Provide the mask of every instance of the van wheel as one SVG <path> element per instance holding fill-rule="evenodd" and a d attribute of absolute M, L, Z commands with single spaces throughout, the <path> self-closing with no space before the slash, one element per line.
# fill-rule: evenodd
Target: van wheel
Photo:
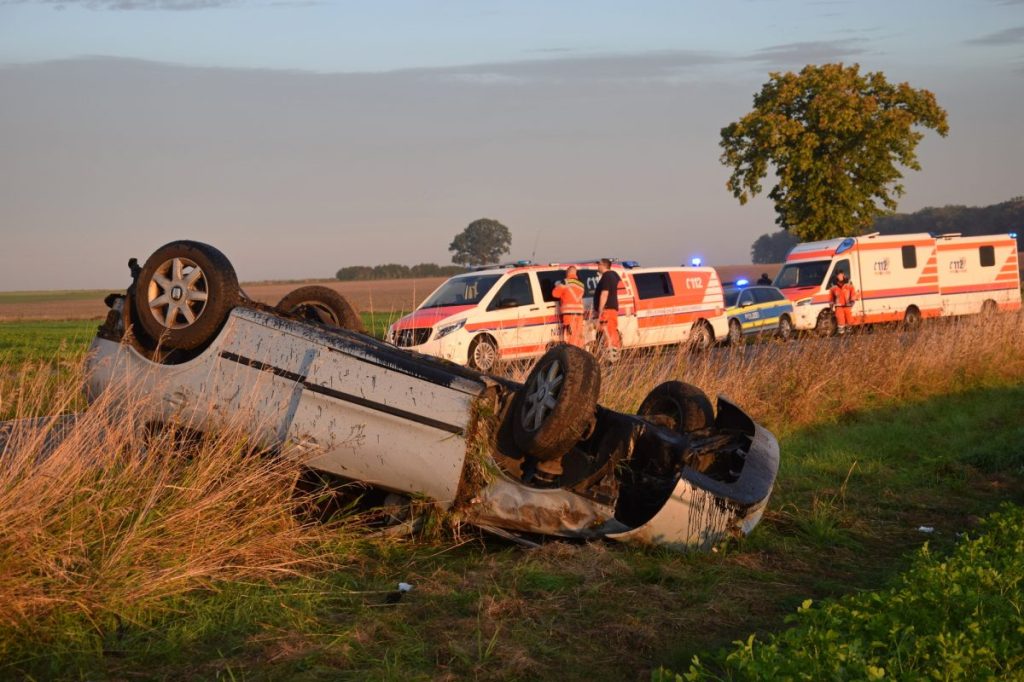
<path fill-rule="evenodd" d="M 981 309 L 981 314 L 985 316 L 991 316 L 995 315 L 998 311 L 998 306 L 994 300 L 989 299 L 984 302 Z"/>
<path fill-rule="evenodd" d="M 480 335 L 473 339 L 469 347 L 468 354 L 468 363 L 470 367 L 482 372 L 489 372 L 493 370 L 498 360 L 498 349 L 496 343 L 490 336 L 484 335 Z"/>
<path fill-rule="evenodd" d="M 558 459 L 572 448 L 590 429 L 594 421 L 601 377 L 596 360 L 583 349 L 563 344 L 549 350 L 533 367 L 523 388 L 517 390 L 509 415 L 512 422 L 513 437 L 518 448 L 541 461 Z"/>
<path fill-rule="evenodd" d="M 281 312 L 298 317 L 303 320 L 340 328 L 361 333 L 365 331 L 361 318 L 345 297 L 328 287 L 315 285 L 298 288 L 284 296 L 275 308 Z"/>
<path fill-rule="evenodd" d="M 743 340 L 743 336 L 742 325 L 736 318 L 729 320 L 728 343 L 731 345 L 740 345 Z"/>
<path fill-rule="evenodd" d="M 820 336 L 827 337 L 835 335 L 838 328 L 837 322 L 833 312 L 828 309 L 824 309 L 819 314 L 815 327 L 815 333 Z"/>
<path fill-rule="evenodd" d="M 910 306 L 905 312 L 902 322 L 902 327 L 908 331 L 916 331 L 921 326 L 921 315 L 919 309 L 914 306 Z"/>
<path fill-rule="evenodd" d="M 182 240 L 169 243 L 156 250 L 147 260 L 133 286 L 133 303 L 139 323 L 148 337 L 158 344 L 168 349 L 191 350 L 206 344 L 217 334 L 231 310 L 240 301 L 240 291 L 235 272 L 227 257 L 214 247 L 198 242 Z"/>
<path fill-rule="evenodd" d="M 689 346 L 692 352 L 701 352 L 709 350 L 712 346 L 714 342 L 714 335 L 711 328 L 705 320 L 697 320 L 694 324 L 691 334 Z"/>
<path fill-rule="evenodd" d="M 702 390 L 690 384 L 678 381 L 668 381 L 657 386 L 648 394 L 638 409 L 637 414 L 657 424 L 671 429 L 680 434 L 684 434 L 709 427 L 714 424 L 714 411 L 711 402 Z"/>
<path fill-rule="evenodd" d="M 781 341 L 788 341 L 792 339 L 794 330 L 792 321 L 788 315 L 783 315 L 780 319 L 777 333 L 778 337 Z"/>

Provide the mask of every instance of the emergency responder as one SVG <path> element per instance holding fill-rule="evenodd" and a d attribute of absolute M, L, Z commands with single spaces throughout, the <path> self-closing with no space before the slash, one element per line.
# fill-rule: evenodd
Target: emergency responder
<path fill-rule="evenodd" d="M 585 292 L 585 286 L 577 277 L 577 267 L 569 265 L 566 270 L 566 275 L 564 280 L 555 284 L 551 293 L 559 302 L 564 342 L 582 348 L 584 344 L 583 321 L 584 307 L 583 300 Z"/>
<path fill-rule="evenodd" d="M 767 273 L 762 273 L 760 277 L 755 284 L 763 286 L 767 286 L 772 284 L 772 280 Z"/>
<path fill-rule="evenodd" d="M 621 349 L 621 341 L 618 331 L 618 300 L 617 295 L 620 278 L 618 274 L 611 269 L 611 261 L 605 257 L 599 261 L 597 270 L 601 275 L 594 293 L 594 317 L 610 348 Z"/>
<path fill-rule="evenodd" d="M 845 272 L 840 271 L 835 274 L 833 285 L 830 289 L 830 300 L 838 326 L 838 333 L 843 334 L 847 332 L 847 327 L 853 323 L 852 316 L 852 308 L 855 298 L 855 290 L 853 286 L 848 280 Z"/>

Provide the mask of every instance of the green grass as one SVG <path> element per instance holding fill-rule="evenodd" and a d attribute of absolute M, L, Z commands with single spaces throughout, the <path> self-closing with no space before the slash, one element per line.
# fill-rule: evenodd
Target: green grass
<path fill-rule="evenodd" d="M 22 321 L 0 322 L 0 363 L 5 362 L 11 365 L 18 365 L 28 361 L 74 360 L 84 354 L 102 321 L 94 320 L 76 321 Z M 384 313 L 365 313 L 360 314 L 369 334 L 382 339 L 389 325 L 407 313 L 402 312 Z"/>
<path fill-rule="evenodd" d="M 86 300 L 101 301 L 111 290 L 63 290 L 12 292 L 0 292 L 0 304 L 35 303 L 60 302 Z"/>
<path fill-rule="evenodd" d="M 920 550 L 913 566 L 888 589 L 850 595 L 818 605 L 808 598 L 794 616 L 796 626 L 765 638 L 748 637 L 720 655 L 697 658 L 685 675 L 675 675 L 661 669 L 652 676 L 655 680 L 675 681 L 726 678 L 740 680 L 790 679 L 812 680 L 835 679 L 1019 679 L 1024 665 L 1024 627 L 1020 618 L 1024 605 L 1024 508 L 1009 505 L 985 520 L 976 533 L 960 542 L 952 556 L 937 556 L 927 545 Z"/>
<path fill-rule="evenodd" d="M 805 599 L 821 600 L 893 584 L 926 540 L 937 557 L 952 551 L 958 535 L 1007 500 L 1022 501 L 1024 386 L 1003 386 L 854 414 L 840 423 L 798 430 L 782 440 L 782 467 L 769 512 L 751 537 L 709 554 L 683 554 L 604 543 L 547 542 L 539 550 L 527 550 L 464 528 L 460 536 L 404 541 L 369 539 L 339 548 L 339 569 L 318 578 L 267 585 L 231 585 L 183 599 L 176 615 L 114 626 L 72 623 L 28 641 L 10 642 L 0 676 L 151 678 L 313 679 L 633 679 L 661 665 L 685 671 L 696 654 L 703 658 L 736 640 L 779 630 Z M 399 604 L 387 605 L 384 597 L 401 580 L 415 585 Z M 930 535 L 918 531 L 920 525 L 936 529 Z M 27 660 L 30 650 L 47 654 Z"/>

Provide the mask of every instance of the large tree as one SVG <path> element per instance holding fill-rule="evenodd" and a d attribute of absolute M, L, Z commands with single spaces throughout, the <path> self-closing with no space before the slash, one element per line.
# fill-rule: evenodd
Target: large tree
<path fill-rule="evenodd" d="M 890 84 L 882 73 L 860 73 L 858 64 L 807 65 L 800 73 L 773 73 L 754 99 L 754 110 L 721 130 L 722 163 L 734 170 L 726 186 L 742 204 L 760 193 L 770 163 L 778 180 L 767 196 L 775 202 L 778 225 L 805 241 L 862 233 L 870 227 L 878 216 L 894 212 L 897 198 L 904 193 L 899 165 L 919 171 L 915 147 L 924 135 L 915 128 L 931 128 L 944 137 L 948 131 L 946 114 L 930 91 L 914 89 L 906 83 Z"/>
<path fill-rule="evenodd" d="M 454 238 L 449 247 L 449 251 L 455 252 L 451 260 L 456 264 L 469 265 L 479 265 L 497 262 L 502 255 L 509 252 L 511 241 L 511 236 L 508 228 L 498 221 L 487 218 L 482 218 L 472 222 L 459 234 Z"/>
<path fill-rule="evenodd" d="M 771 234 L 764 234 L 754 241 L 751 247 L 751 262 L 757 264 L 778 263 L 784 261 L 789 252 L 799 241 L 795 236 L 785 230 L 781 230 Z"/>

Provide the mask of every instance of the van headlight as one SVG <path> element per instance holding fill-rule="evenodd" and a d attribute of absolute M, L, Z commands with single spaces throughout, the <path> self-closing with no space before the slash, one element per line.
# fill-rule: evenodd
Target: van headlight
<path fill-rule="evenodd" d="M 435 338 L 439 339 L 461 329 L 466 324 L 466 319 L 464 318 L 456 322 L 439 328 Z"/>
<path fill-rule="evenodd" d="M 808 298 L 801 299 L 796 301 L 795 304 L 797 306 L 805 306 L 810 304 L 812 300 L 812 297 L 806 297 Z"/>

